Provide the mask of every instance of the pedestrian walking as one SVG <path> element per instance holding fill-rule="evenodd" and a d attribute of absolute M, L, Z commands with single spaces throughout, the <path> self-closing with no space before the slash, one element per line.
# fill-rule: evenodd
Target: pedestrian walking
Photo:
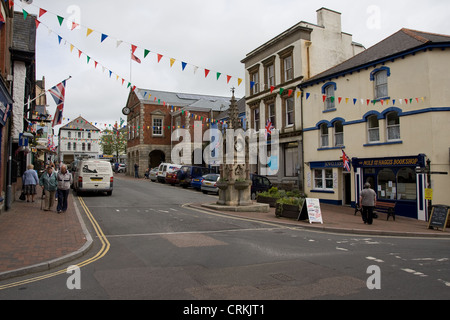
<path fill-rule="evenodd" d="M 373 222 L 373 213 L 377 198 L 376 192 L 372 189 L 370 183 L 365 183 L 364 188 L 361 192 L 359 202 L 362 207 L 362 213 L 361 213 L 364 224 L 369 224 L 370 226 Z"/>
<path fill-rule="evenodd" d="M 139 166 L 136 162 L 134 166 L 135 172 L 135 178 L 139 178 Z"/>
<path fill-rule="evenodd" d="M 53 170 L 53 167 L 49 165 L 46 170 L 41 176 L 39 181 L 39 185 L 43 188 L 45 196 L 44 211 L 51 211 L 54 202 L 58 184 L 57 182 L 57 178 L 56 174 Z"/>
<path fill-rule="evenodd" d="M 36 189 L 36 185 L 39 184 L 39 179 L 37 173 L 34 169 L 34 165 L 31 164 L 27 166 L 27 170 L 24 173 L 22 177 L 23 184 L 24 188 L 24 193 L 26 196 L 27 202 L 30 202 L 30 197 L 32 202 L 35 202 L 35 196 L 37 193 Z"/>
<path fill-rule="evenodd" d="M 57 210 L 58 214 L 66 212 L 68 207 L 68 199 L 70 190 L 73 180 L 72 174 L 67 170 L 67 166 L 63 163 L 60 168 L 60 172 L 57 175 L 57 197 L 58 201 L 57 206 Z"/>

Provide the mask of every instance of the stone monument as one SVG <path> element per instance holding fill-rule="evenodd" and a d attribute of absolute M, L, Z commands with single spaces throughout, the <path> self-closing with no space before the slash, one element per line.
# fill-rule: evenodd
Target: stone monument
<path fill-rule="evenodd" d="M 232 161 L 228 158 L 223 160 L 220 169 L 220 178 L 217 184 L 219 191 L 219 199 L 216 204 L 209 204 L 203 206 L 217 210 L 251 212 L 255 211 L 262 212 L 268 212 L 269 208 L 267 204 L 254 203 L 251 199 L 251 191 L 252 181 L 250 176 L 249 153 L 249 148 L 246 148 L 245 136 L 240 138 L 239 135 L 229 135 L 224 133 L 224 145 L 226 148 L 226 153 L 232 152 L 234 161 Z M 242 123 L 239 117 L 239 113 L 236 99 L 234 95 L 234 89 L 233 87 L 231 102 L 228 112 L 229 117 L 227 130 L 232 129 L 236 132 L 242 131 Z"/>

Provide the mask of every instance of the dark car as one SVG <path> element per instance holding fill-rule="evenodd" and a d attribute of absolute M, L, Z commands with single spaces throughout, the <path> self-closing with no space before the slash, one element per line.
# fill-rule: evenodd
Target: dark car
<path fill-rule="evenodd" d="M 253 174 L 251 176 L 252 183 L 251 192 L 251 196 L 252 200 L 256 200 L 256 195 L 261 192 L 268 191 L 273 186 L 269 179 L 267 177 L 259 175 Z"/>
<path fill-rule="evenodd" d="M 194 182 L 195 188 L 201 189 L 201 181 L 193 181 L 195 178 L 195 180 L 199 180 L 205 175 L 210 173 L 210 169 L 205 167 L 191 166 L 182 166 L 180 170 L 179 177 L 179 181 L 180 185 L 184 188 L 190 187 L 192 186 L 192 182 Z"/>

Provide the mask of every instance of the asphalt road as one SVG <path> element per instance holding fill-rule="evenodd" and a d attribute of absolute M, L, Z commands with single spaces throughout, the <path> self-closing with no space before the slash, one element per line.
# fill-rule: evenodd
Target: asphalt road
<path fill-rule="evenodd" d="M 194 191 L 147 181 L 117 178 L 112 196 L 85 195 L 77 200 L 77 205 L 94 239 L 94 245 L 88 255 L 72 263 L 82 267 L 70 273 L 53 271 L 16 280 L 43 277 L 35 281 L 0 291 L 0 300 L 18 299 L 71 300 L 147 300 L 216 301 L 231 300 L 235 301 L 292 300 L 368 300 L 375 299 L 438 300 L 450 298 L 450 257 L 448 240 L 411 238 L 396 238 L 323 233 L 277 224 L 254 221 L 189 209 L 186 203 L 215 202 L 218 197 Z M 188 312 L 196 312 L 187 302 Z"/>

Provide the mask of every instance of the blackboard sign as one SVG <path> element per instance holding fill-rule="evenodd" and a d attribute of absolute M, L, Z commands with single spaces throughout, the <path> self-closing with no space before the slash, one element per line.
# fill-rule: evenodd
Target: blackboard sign
<path fill-rule="evenodd" d="M 437 205 L 438 206 L 433 206 L 432 212 L 429 223 L 429 228 L 441 228 L 444 230 L 446 228 L 450 211 L 450 207 Z"/>

